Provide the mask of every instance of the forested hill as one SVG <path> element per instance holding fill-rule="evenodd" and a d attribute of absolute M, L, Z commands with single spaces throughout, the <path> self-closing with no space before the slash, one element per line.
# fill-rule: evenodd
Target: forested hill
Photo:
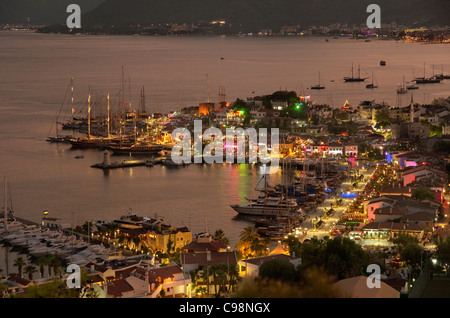
<path fill-rule="evenodd" d="M 412 26 L 450 25 L 450 0 L 288 0 L 0 0 L 0 24 L 26 23 L 29 18 L 31 24 L 44 24 L 65 23 L 67 16 L 66 9 L 68 4 L 73 3 L 80 5 L 82 12 L 81 20 L 83 26 L 96 25 L 113 25 L 117 26 L 133 24 L 164 24 L 169 23 L 186 24 L 224 20 L 227 25 L 244 31 L 254 31 L 266 28 L 276 29 L 285 25 L 298 25 L 305 27 L 312 25 L 328 25 L 336 23 L 364 24 L 369 14 L 365 11 L 369 4 L 374 3 L 380 5 L 382 23 L 395 22 Z"/>
<path fill-rule="evenodd" d="M 85 24 L 112 24 L 116 25 L 131 24 L 197 23 L 201 21 L 208 22 L 214 20 L 225 20 L 228 25 L 238 26 L 250 30 L 259 30 L 263 28 L 277 28 L 284 25 L 300 25 L 306 27 L 310 25 L 328 25 L 336 23 L 363 24 L 369 15 L 366 11 L 368 4 L 377 3 L 381 8 L 381 17 L 382 23 L 389 23 L 394 21 L 400 24 L 415 25 L 450 25 L 450 0 L 300 0 L 107 0 L 83 17 Z"/>
<path fill-rule="evenodd" d="M 29 23 L 33 25 L 46 25 L 58 23 L 65 23 L 70 13 L 66 13 L 67 6 L 73 3 L 78 4 L 82 10 L 82 14 L 96 8 L 103 0 L 0 0 L 0 24 L 25 24 Z"/>

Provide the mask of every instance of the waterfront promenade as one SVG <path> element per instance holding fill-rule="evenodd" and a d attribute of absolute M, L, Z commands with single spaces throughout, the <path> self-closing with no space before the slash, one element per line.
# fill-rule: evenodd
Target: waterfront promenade
<path fill-rule="evenodd" d="M 325 199 L 315 210 L 310 212 L 305 220 L 304 220 L 299 236 L 301 240 L 310 239 L 314 237 L 318 239 L 322 239 L 326 236 L 330 236 L 330 232 L 334 226 L 339 220 L 353 200 L 353 198 L 346 197 L 342 197 L 342 203 L 337 207 L 333 205 L 334 212 L 328 217 L 324 218 L 324 209 L 330 209 L 330 205 L 334 204 L 336 196 L 338 199 L 340 194 L 344 193 L 351 186 L 352 182 L 348 176 L 347 178 L 335 191 L 336 195 L 332 195 Z M 366 180 L 373 174 L 375 167 L 370 165 L 368 168 L 360 169 L 361 162 L 357 162 L 358 166 L 355 168 L 359 168 L 364 177 L 362 182 L 358 182 L 356 188 L 350 191 L 357 196 L 362 192 L 366 184 Z M 316 230 L 314 228 L 313 222 L 320 218 L 325 223 Z"/>

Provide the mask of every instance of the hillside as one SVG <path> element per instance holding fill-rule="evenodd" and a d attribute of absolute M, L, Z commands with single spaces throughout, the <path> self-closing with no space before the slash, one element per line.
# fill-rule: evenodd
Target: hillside
<path fill-rule="evenodd" d="M 197 23 L 201 21 L 225 20 L 227 24 L 240 28 L 244 31 L 254 31 L 263 28 L 277 28 L 284 25 L 328 25 L 336 23 L 364 24 L 369 14 L 365 12 L 367 7 L 374 0 L 107 0 L 83 17 L 85 24 L 90 25 L 98 24 L 103 25 L 186 23 Z M 444 0 L 379 0 L 375 3 L 380 5 L 382 12 L 382 23 L 389 23 L 394 21 L 401 24 L 416 25 L 430 25 L 445 24 L 450 25 L 450 1 Z"/>
<path fill-rule="evenodd" d="M 64 23 L 68 15 L 66 8 L 69 3 L 78 3 L 82 10 L 82 26 L 89 26 L 97 25 L 106 26 L 145 25 L 172 24 L 195 24 L 217 20 L 225 20 L 227 28 L 244 32 L 255 31 L 265 28 L 277 29 L 284 25 L 300 25 L 306 27 L 313 25 L 328 25 L 336 23 L 364 24 L 369 14 L 365 10 L 374 0 L 76 0 L 0 0 L 0 24 L 12 24 L 27 23 L 29 16 L 31 24 L 56 24 Z M 395 22 L 412 26 L 450 25 L 450 0 L 378 0 L 375 2 L 381 6 L 381 23 L 388 23 Z"/>
<path fill-rule="evenodd" d="M 28 23 L 35 25 L 45 25 L 57 23 L 65 23 L 69 13 L 66 13 L 66 9 L 69 4 L 74 3 L 80 5 L 82 11 L 82 15 L 98 6 L 103 0 L 21 0 L 0 0 L 0 24 L 24 24 Z"/>

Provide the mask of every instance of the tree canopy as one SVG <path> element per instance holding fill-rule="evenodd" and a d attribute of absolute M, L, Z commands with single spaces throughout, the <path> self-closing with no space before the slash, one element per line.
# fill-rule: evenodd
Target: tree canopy
<path fill-rule="evenodd" d="M 271 259 L 273 260 L 266 261 L 260 266 L 259 271 L 259 277 L 265 279 L 263 278 L 270 279 L 285 282 L 296 280 L 296 276 L 297 276 L 295 267 L 292 263 L 286 260 L 280 259 Z"/>
<path fill-rule="evenodd" d="M 299 268 L 303 272 L 307 269 L 319 266 L 326 273 L 339 279 L 360 275 L 365 273 L 367 266 L 370 262 L 369 254 L 359 245 L 354 241 L 348 238 L 337 237 L 333 239 L 320 240 L 314 239 L 301 243 L 296 237 L 289 236 L 285 241 L 289 248 L 290 252 L 302 258 L 302 263 Z M 305 278 L 302 273 L 300 277 Z"/>
<path fill-rule="evenodd" d="M 434 201 L 436 200 L 436 197 L 432 190 L 428 188 L 423 187 L 419 187 L 415 189 L 414 189 L 411 195 L 413 199 L 419 200 L 419 201 L 428 199 Z"/>

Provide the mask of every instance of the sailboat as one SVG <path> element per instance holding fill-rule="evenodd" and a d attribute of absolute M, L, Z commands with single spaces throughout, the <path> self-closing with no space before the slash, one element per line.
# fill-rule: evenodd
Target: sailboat
<path fill-rule="evenodd" d="M 358 65 L 358 77 L 354 77 L 353 70 L 353 62 L 352 65 L 352 76 L 350 77 L 344 77 L 344 81 L 347 82 L 361 82 L 366 80 L 368 78 L 361 78 L 360 73 L 360 68 Z"/>
<path fill-rule="evenodd" d="M 427 78 L 425 75 L 425 62 L 424 65 L 424 76 L 422 77 L 417 78 L 414 80 L 416 83 L 417 84 L 425 84 L 440 83 L 441 79 L 440 79 L 435 76 Z M 434 64 L 433 66 L 433 75 L 434 73 Z"/>
<path fill-rule="evenodd" d="M 62 142 L 67 143 L 72 138 L 74 138 L 70 135 L 62 136 L 59 135 L 59 131 L 58 127 L 60 123 L 61 124 L 58 120 L 59 118 L 64 105 L 65 100 L 64 100 L 56 117 L 55 121 L 55 125 L 56 133 L 55 137 L 49 136 L 48 135 L 47 141 L 52 142 Z M 71 78 L 70 86 L 72 97 L 71 96 L 72 106 L 72 110 L 73 108 L 73 78 Z"/>
<path fill-rule="evenodd" d="M 405 87 L 405 82 L 404 77 L 403 75 L 403 80 L 402 85 L 399 85 L 397 89 L 397 94 L 406 94 L 407 92 L 406 88 Z"/>
<path fill-rule="evenodd" d="M 3 214 L 3 218 L 2 220 L 4 229 L 1 229 L 0 232 L 4 232 L 8 233 L 9 230 L 13 227 L 17 226 L 17 220 L 16 222 L 13 217 L 13 220 L 15 221 L 11 222 L 9 221 L 13 212 L 12 207 L 12 203 L 10 207 L 8 207 L 8 182 L 6 176 L 4 179 L 4 201 Z M 12 202 L 11 199 L 10 202 Z"/>
<path fill-rule="evenodd" d="M 367 88 L 378 88 L 378 85 L 375 85 L 374 82 L 374 75 L 372 70 L 372 82 L 371 84 L 367 84 L 366 87 Z"/>
<path fill-rule="evenodd" d="M 437 74 L 436 73 L 435 78 L 439 79 L 439 80 L 450 79 L 450 74 L 444 75 L 444 69 L 442 64 L 442 72 L 439 74 Z"/>
<path fill-rule="evenodd" d="M 320 71 L 319 73 L 319 84 L 312 86 L 311 89 L 315 89 L 318 90 L 326 88 L 323 86 L 321 86 L 320 75 Z"/>
<path fill-rule="evenodd" d="M 99 139 L 97 138 L 93 138 L 91 135 L 91 108 L 90 99 L 91 95 L 89 93 L 88 98 L 88 136 L 84 138 L 70 139 L 69 141 L 71 144 L 73 148 L 98 148 L 99 146 Z"/>
<path fill-rule="evenodd" d="M 419 87 L 417 85 L 411 84 L 406 86 L 407 90 L 412 90 L 419 89 Z"/>
<path fill-rule="evenodd" d="M 406 82 L 410 84 L 406 86 L 407 90 L 413 90 L 418 89 L 420 88 L 416 85 L 414 83 L 415 76 L 414 75 L 414 68 L 413 71 L 413 78 L 412 76 L 413 80 L 409 82 Z"/>

